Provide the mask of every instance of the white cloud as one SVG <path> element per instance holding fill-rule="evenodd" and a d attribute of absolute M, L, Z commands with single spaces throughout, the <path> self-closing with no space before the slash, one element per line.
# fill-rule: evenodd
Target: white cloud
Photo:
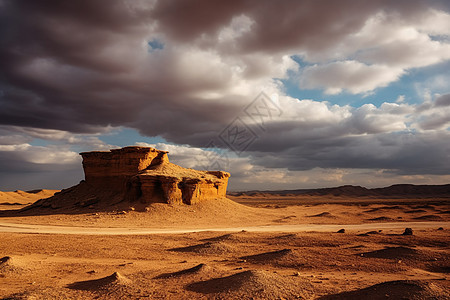
<path fill-rule="evenodd" d="M 440 11 L 430 9 L 424 11 L 413 19 L 403 19 L 384 11 L 377 14 L 367 19 L 364 25 L 358 30 L 343 37 L 341 41 L 321 51 L 303 53 L 303 57 L 306 61 L 319 63 L 306 68 L 301 75 L 300 87 L 324 89 L 327 94 L 338 94 L 345 90 L 354 94 L 369 92 L 380 87 L 385 87 L 397 80 L 410 69 L 428 66 L 450 59 L 450 45 L 445 37 L 450 35 L 449 27 L 450 21 L 450 14 Z"/>
<path fill-rule="evenodd" d="M 313 89 L 325 89 L 326 94 L 337 94 L 345 90 L 355 94 L 364 93 L 369 92 L 379 87 L 383 87 L 396 80 L 405 72 L 402 69 L 389 67 L 382 65 L 369 65 L 356 61 L 345 61 L 335 62 L 323 65 L 314 65 L 305 68 L 301 75 L 300 88 Z"/>
<path fill-rule="evenodd" d="M 14 157 L 18 157 L 22 161 L 25 163 L 40 164 L 51 164 L 68 165 L 80 162 L 80 158 L 78 153 L 65 149 L 60 149 L 59 147 L 51 146 L 43 147 L 45 146 L 33 146 L 29 144 L 19 144 L 15 145 L 0 145 L 0 152 L 12 152 Z"/>
<path fill-rule="evenodd" d="M 399 33 L 399 37 L 403 37 L 389 43 L 359 51 L 356 57 L 362 62 L 370 64 L 382 64 L 387 65 L 393 68 L 401 68 L 404 70 L 414 68 L 427 66 L 450 59 L 450 45 L 437 41 L 433 41 L 428 35 L 420 33 L 413 28 L 403 30 L 409 33 Z"/>
<path fill-rule="evenodd" d="M 405 96 L 403 95 L 399 95 L 396 100 L 395 102 L 398 103 L 403 103 L 405 100 Z"/>
<path fill-rule="evenodd" d="M 430 9 L 428 13 L 418 20 L 416 20 L 418 29 L 431 35 L 444 36 L 450 36 L 450 13 L 439 10 L 434 9 Z"/>

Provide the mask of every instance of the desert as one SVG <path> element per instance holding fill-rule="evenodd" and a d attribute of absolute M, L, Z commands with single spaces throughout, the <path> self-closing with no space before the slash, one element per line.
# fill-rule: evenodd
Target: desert
<path fill-rule="evenodd" d="M 297 299 L 445 299 L 450 298 L 448 278 L 450 263 L 449 243 L 449 185 L 429 186 L 396 185 L 381 189 L 346 186 L 328 189 L 277 191 L 225 192 L 228 174 L 219 172 L 205 173 L 172 165 L 165 152 L 143 147 L 128 147 L 94 154 L 98 157 L 95 162 L 83 161 L 86 177 L 80 184 L 62 191 L 2 192 L 0 219 L 0 298 L 5 299 Z M 147 184 L 143 188 L 136 180 Z M 127 172 L 132 165 L 139 167 Z"/>
<path fill-rule="evenodd" d="M 225 300 L 340 299 L 450 300 L 450 0 L 321 0 L 75 0 L 0 0 L 0 300 L 105 299 L 221 299 Z"/>

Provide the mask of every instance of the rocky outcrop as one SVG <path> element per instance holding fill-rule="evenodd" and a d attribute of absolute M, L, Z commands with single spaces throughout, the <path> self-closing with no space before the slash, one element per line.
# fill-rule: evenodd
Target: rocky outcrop
<path fill-rule="evenodd" d="M 126 147 L 105 152 L 98 151 L 81 153 L 85 175 L 85 181 L 93 187 L 115 193 L 123 193 L 125 199 L 131 202 L 150 203 L 158 202 L 172 204 L 191 204 L 209 199 L 225 197 L 229 173 L 218 171 L 200 171 L 181 167 L 169 162 L 167 152 L 147 147 Z"/>
<path fill-rule="evenodd" d="M 51 198 L 40 200 L 28 208 L 38 207 L 55 209 L 71 207 L 75 209 L 84 207 L 105 209 L 133 207 L 142 209 L 152 203 L 183 204 L 193 204 L 203 201 L 220 198 L 225 198 L 229 173 L 220 171 L 201 171 L 184 168 L 169 162 L 167 152 L 147 147 L 126 147 L 121 149 L 115 149 L 108 151 L 98 151 L 81 153 L 85 175 L 85 180 L 78 185 L 62 191 Z"/>

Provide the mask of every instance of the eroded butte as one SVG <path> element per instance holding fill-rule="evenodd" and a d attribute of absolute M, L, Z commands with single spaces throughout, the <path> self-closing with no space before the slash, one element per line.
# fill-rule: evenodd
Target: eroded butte
<path fill-rule="evenodd" d="M 185 168 L 169 162 L 168 152 L 148 147 L 126 147 L 107 151 L 81 152 L 85 179 L 77 185 L 57 193 L 52 197 L 38 201 L 23 210 L 40 208 L 65 209 L 81 209 L 112 210 L 132 208 L 136 210 L 144 210 L 150 203 L 185 204 L 189 205 L 205 201 L 212 201 L 226 197 L 227 182 L 230 174 L 222 171 L 201 171 Z"/>

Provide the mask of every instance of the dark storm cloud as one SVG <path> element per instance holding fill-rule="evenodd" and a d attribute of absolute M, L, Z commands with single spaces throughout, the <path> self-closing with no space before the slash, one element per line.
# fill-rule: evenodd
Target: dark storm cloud
<path fill-rule="evenodd" d="M 258 152 L 253 153 L 253 164 L 274 168 L 284 167 L 290 170 L 306 170 L 318 167 L 324 168 L 389 169 L 398 174 L 432 174 L 449 175 L 450 149 L 448 142 L 450 135 L 447 131 L 433 134 L 380 134 L 373 136 L 345 137 L 329 138 L 325 140 L 306 140 L 299 144 L 274 154 Z"/>
<path fill-rule="evenodd" d="M 170 1 L 158 1 L 151 15 L 159 21 L 160 26 L 164 28 L 164 33 L 179 41 L 191 42 L 199 38 L 203 35 L 215 35 L 222 27 L 230 22 L 233 17 L 245 13 L 251 6 L 249 1 L 236 0 L 226 1 L 215 0 L 209 1 L 196 0 L 184 1 L 168 0 Z"/>
<path fill-rule="evenodd" d="M 381 0 L 371 1 L 356 1 L 352 0 L 332 1 L 299 0 L 276 1 L 240 1 L 236 0 L 223 2 L 219 0 L 207 1 L 196 0 L 192 1 L 182 1 L 170 0 L 168 1 L 158 1 L 152 14 L 165 29 L 165 33 L 174 39 L 187 42 L 193 42 L 204 39 L 215 39 L 218 31 L 230 22 L 232 18 L 242 15 L 246 15 L 254 21 L 251 34 L 242 35 L 237 41 L 237 50 L 243 53 L 266 52 L 278 52 L 295 49 L 307 52 L 322 51 L 339 42 L 347 35 L 362 27 L 368 18 L 382 11 L 396 18 L 403 18 L 409 20 L 419 17 L 432 5 L 437 8 L 445 7 L 445 1 L 413 1 L 403 0 L 394 2 Z"/>
<path fill-rule="evenodd" d="M 445 107 L 450 106 L 450 94 L 447 94 L 440 96 L 436 99 L 435 104 L 436 107 Z"/>
<path fill-rule="evenodd" d="M 212 137 L 198 132 L 220 129 L 236 115 L 245 103 L 227 89 L 233 84 L 231 71 L 225 67 L 227 61 L 210 65 L 202 74 L 197 71 L 204 63 L 196 56 L 191 65 L 185 63 L 191 58 L 182 59 L 178 57 L 190 50 L 189 46 L 180 53 L 169 48 L 149 54 L 146 43 L 156 37 L 173 46 L 191 44 L 202 49 L 202 37 L 207 37 L 206 50 L 214 49 L 220 53 L 227 45 L 214 44 L 219 31 L 230 24 L 234 17 L 245 15 L 252 19 L 251 32 L 247 32 L 233 41 L 239 54 L 265 52 L 269 53 L 292 49 L 307 53 L 324 51 L 342 37 L 359 29 L 369 16 L 385 9 L 386 1 L 342 1 L 337 2 L 295 1 L 274 2 L 268 1 L 206 1 L 159 1 L 155 4 L 150 1 L 1 1 L 0 59 L 2 63 L 0 88 L 3 92 L 0 101 L 0 123 L 7 125 L 27 126 L 89 133 L 101 131 L 101 127 L 109 125 L 133 127 L 148 135 L 160 135 L 175 142 L 186 142 L 186 135 L 198 134 L 204 142 Z M 406 8 L 405 18 L 424 10 L 424 2 L 399 1 L 387 11 L 393 14 Z M 215 91 L 222 95 L 212 101 L 200 101 L 195 93 Z M 271 77 L 270 71 L 260 75 Z M 151 117 L 156 111 L 159 118 Z M 231 56 L 231 63 L 238 58 Z"/>
<path fill-rule="evenodd" d="M 109 125 L 115 126 L 126 125 L 136 128 L 146 134 L 180 137 L 212 127 L 220 121 L 220 115 L 227 121 L 235 111 L 224 102 L 199 103 L 188 94 L 192 91 L 207 89 L 218 89 L 227 84 L 228 78 L 203 77 L 202 81 L 189 78 L 189 73 L 177 74 L 177 59 L 169 54 L 154 53 L 151 61 L 146 60 L 147 49 L 141 47 L 152 33 L 150 28 L 154 21 L 145 5 L 133 7 L 137 3 L 122 1 L 80 1 L 72 2 L 50 1 L 37 2 L 23 1 L 4 1 L 1 8 L 0 45 L 1 77 L 0 122 L 6 125 L 27 126 L 89 133 L 101 131 L 101 127 Z M 219 109 L 222 113 L 211 119 L 210 115 Z M 147 64 L 148 70 L 138 69 L 141 63 Z M 143 60 L 135 60 L 135 53 Z"/>

